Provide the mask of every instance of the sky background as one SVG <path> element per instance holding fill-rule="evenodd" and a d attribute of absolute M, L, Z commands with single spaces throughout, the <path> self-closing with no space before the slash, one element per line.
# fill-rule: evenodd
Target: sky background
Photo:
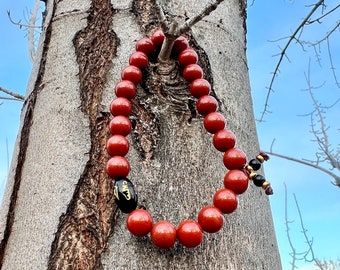
<path fill-rule="evenodd" d="M 340 210 L 340 189 L 331 184 L 332 178 L 317 170 L 272 156 L 269 162 L 265 163 L 266 178 L 271 181 L 275 193 L 270 199 L 283 268 L 285 270 L 291 269 L 289 253 L 291 252 L 285 230 L 284 182 L 287 186 L 288 198 L 288 213 L 289 221 L 294 221 L 290 226 L 291 237 L 297 252 L 307 251 L 307 247 L 302 234 L 298 216 L 293 197 L 295 192 L 301 211 L 308 236 L 313 240 L 313 248 L 316 256 L 320 259 L 340 259 Z M 307 45 L 303 48 L 294 42 L 287 52 L 288 59 L 284 59 L 274 85 L 275 92 L 271 96 L 269 103 L 271 113 L 265 116 L 265 122 L 258 123 L 258 131 L 261 148 L 265 150 L 270 148 L 271 142 L 275 139 L 273 151 L 297 158 L 314 159 L 317 148 L 310 130 L 310 117 L 302 117 L 313 110 L 311 98 L 305 90 L 307 86 L 305 76 L 310 62 L 311 82 L 313 86 L 324 86 L 314 90 L 315 96 L 323 105 L 332 105 L 340 96 L 340 89 L 336 87 L 334 80 L 330 72 L 330 64 L 326 45 L 321 46 L 321 64 L 316 63 L 315 52 Z M 270 42 L 290 35 L 309 11 L 314 1 L 257 0 L 248 9 L 248 52 L 248 60 L 254 105 L 255 116 L 259 117 L 263 109 L 265 98 L 272 73 L 278 60 L 277 55 L 288 40 Z M 1 0 L 0 5 L 0 33 L 2 37 L 0 44 L 0 86 L 25 95 L 27 82 L 30 74 L 31 65 L 29 61 L 26 31 L 10 23 L 6 10 L 10 10 L 13 19 L 25 23 L 29 16 L 29 11 L 33 6 L 33 1 L 23 1 Z M 1 198 L 7 175 L 8 166 L 7 151 L 11 157 L 20 119 L 21 102 L 0 100 L 4 104 L 0 105 L 0 196 Z M 340 19 L 340 12 L 338 11 L 323 20 L 322 24 L 314 24 L 305 28 L 301 38 L 310 41 L 318 40 Z M 330 141 L 335 148 L 339 148 L 340 102 L 327 111 L 326 120 Z M 329 39 L 336 71 L 340 81 L 340 37 L 339 30 Z M 310 270 L 315 268 L 301 260 L 298 264 L 299 269 Z M 330 8 L 336 6 L 338 1 L 326 1 Z"/>

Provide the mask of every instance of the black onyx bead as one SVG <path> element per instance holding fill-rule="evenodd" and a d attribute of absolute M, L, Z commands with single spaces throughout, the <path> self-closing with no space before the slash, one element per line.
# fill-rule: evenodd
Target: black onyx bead
<path fill-rule="evenodd" d="M 259 170 L 261 167 L 261 162 L 257 159 L 253 159 L 249 161 L 249 167 L 250 165 L 253 169 L 255 171 Z"/>
<path fill-rule="evenodd" d="M 124 213 L 129 213 L 136 209 L 138 200 L 137 194 L 135 192 L 134 187 L 131 181 L 127 178 L 120 178 L 115 181 L 114 188 L 114 193 L 115 201 L 119 209 Z"/>
<path fill-rule="evenodd" d="M 254 176 L 252 179 L 254 184 L 259 187 L 262 187 L 263 183 L 266 181 L 264 177 L 264 176 L 257 174 L 259 175 Z"/>

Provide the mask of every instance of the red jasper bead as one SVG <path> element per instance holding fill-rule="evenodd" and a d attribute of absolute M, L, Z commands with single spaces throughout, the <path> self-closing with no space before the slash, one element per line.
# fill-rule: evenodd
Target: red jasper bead
<path fill-rule="evenodd" d="M 121 74 L 122 81 L 123 80 L 127 80 L 132 82 L 135 84 L 137 84 L 141 82 L 142 78 L 142 73 L 140 69 L 138 67 L 130 65 L 125 68 L 124 69 Z"/>
<path fill-rule="evenodd" d="M 125 157 L 119 156 L 113 156 L 115 157 L 111 157 L 107 163 L 106 170 L 108 175 L 113 178 L 121 177 L 125 177 L 129 174 L 130 170 L 130 166 L 128 161 Z"/>
<path fill-rule="evenodd" d="M 202 241 L 203 239 L 203 231 L 199 223 L 193 220 L 185 220 L 178 226 L 177 231 L 177 236 L 181 244 L 186 247 L 191 248 L 198 246 Z"/>
<path fill-rule="evenodd" d="M 198 55 L 195 50 L 189 48 L 184 50 L 179 54 L 178 59 L 178 61 L 181 66 L 186 66 L 190 64 L 196 64 L 198 60 Z"/>
<path fill-rule="evenodd" d="M 109 126 L 110 133 L 113 135 L 117 135 L 115 134 L 126 136 L 130 133 L 131 129 L 131 123 L 129 119 L 125 116 L 118 115 L 120 116 L 116 116 L 110 121 Z"/>
<path fill-rule="evenodd" d="M 215 148 L 219 151 L 224 152 L 228 150 L 229 149 L 234 147 L 236 142 L 236 137 L 234 133 L 229 130 L 223 129 L 215 133 L 213 137 L 213 144 Z"/>
<path fill-rule="evenodd" d="M 139 51 L 137 51 L 132 54 L 131 55 L 129 59 L 129 64 L 137 67 L 141 69 L 142 69 L 148 66 L 148 62 L 149 63 L 147 55 L 143 52 Z"/>
<path fill-rule="evenodd" d="M 145 53 L 146 55 L 150 55 L 154 52 L 155 48 L 154 44 L 150 38 L 144 37 L 137 41 L 136 46 L 136 51 L 140 51 Z"/>
<path fill-rule="evenodd" d="M 189 48 L 189 44 L 188 40 L 185 37 L 181 36 L 174 41 L 174 42 L 172 50 L 172 54 L 176 56 L 184 50 L 188 48 Z"/>
<path fill-rule="evenodd" d="M 223 158 L 223 162 L 226 168 L 230 170 L 235 169 L 237 169 L 242 170 L 246 164 L 246 157 L 245 153 L 241 150 L 237 148 L 231 148 L 225 152 Z"/>
<path fill-rule="evenodd" d="M 124 156 L 128 153 L 129 149 L 129 143 L 127 139 L 124 136 L 120 135 L 112 135 L 107 142 L 107 151 L 110 156 Z"/>
<path fill-rule="evenodd" d="M 137 209 L 129 213 L 129 214 L 126 220 L 126 225 L 128 230 L 134 235 L 140 237 L 147 235 L 151 230 L 153 225 L 152 217 L 151 217 L 150 213 L 143 209 Z"/>
<path fill-rule="evenodd" d="M 121 115 L 125 116 L 129 116 L 132 111 L 132 105 L 130 101 L 126 98 L 122 97 L 118 97 L 111 102 L 110 107 L 110 111 L 113 116 Z"/>
<path fill-rule="evenodd" d="M 157 30 L 153 33 L 151 37 L 151 41 L 153 42 L 155 46 L 160 47 L 161 47 L 165 38 L 165 36 L 162 30 L 160 29 L 158 30 Z"/>
<path fill-rule="evenodd" d="M 195 64 L 190 64 L 184 68 L 183 73 L 183 77 L 186 81 L 191 82 L 195 80 L 203 77 L 203 71 L 201 67 L 199 65 Z"/>
<path fill-rule="evenodd" d="M 237 194 L 241 194 L 244 193 L 247 189 L 249 184 L 249 180 L 248 177 L 243 171 L 239 170 L 229 170 L 226 174 L 224 178 L 224 184 L 225 188 L 229 189 L 233 191 Z"/>
<path fill-rule="evenodd" d="M 201 97 L 209 94 L 211 90 L 211 86 L 209 82 L 206 80 L 202 78 L 201 78 L 194 80 L 190 85 L 190 94 L 196 98 L 200 98 Z"/>
<path fill-rule="evenodd" d="M 124 97 L 130 100 L 136 96 L 137 90 L 136 86 L 132 81 L 126 80 L 122 80 L 116 84 L 115 91 L 116 96 L 119 97 Z"/>
<path fill-rule="evenodd" d="M 235 193 L 231 190 L 227 189 L 221 189 L 217 191 L 214 196 L 213 199 L 214 206 L 218 208 L 221 212 L 225 214 L 229 214 L 236 210 L 238 204 L 238 200 Z"/>
<path fill-rule="evenodd" d="M 196 105 L 198 113 L 199 113 L 204 116 L 212 112 L 214 112 L 217 110 L 218 106 L 217 100 L 212 96 L 206 95 L 201 97 L 200 97 L 197 102 Z"/>
<path fill-rule="evenodd" d="M 203 208 L 199 211 L 198 218 L 198 222 L 201 226 L 203 230 L 209 233 L 215 233 L 221 229 L 223 225 L 224 219 L 221 211 L 217 208 L 213 206 L 207 206 Z"/>
<path fill-rule="evenodd" d="M 213 134 L 220 130 L 224 129 L 226 122 L 225 118 L 224 117 L 221 113 L 215 112 L 211 112 L 213 113 L 209 113 L 206 117 L 205 115 L 204 121 L 203 123 L 205 128 L 208 132 Z"/>
<path fill-rule="evenodd" d="M 176 239 L 176 228 L 174 225 L 167 221 L 159 221 L 153 225 L 150 235 L 151 235 L 151 241 L 158 247 L 164 249 L 170 248 L 174 246 Z"/>

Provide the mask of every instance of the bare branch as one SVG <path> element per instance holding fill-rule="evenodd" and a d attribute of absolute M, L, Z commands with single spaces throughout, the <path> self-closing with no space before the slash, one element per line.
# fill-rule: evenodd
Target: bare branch
<path fill-rule="evenodd" d="M 267 154 L 281 158 L 291 161 L 295 162 L 308 166 L 312 167 L 321 171 L 329 175 L 336 180 L 332 183 L 340 188 L 340 176 L 338 176 L 329 170 L 326 169 L 314 163 L 310 162 L 309 162 L 295 158 L 280 154 L 270 151 L 263 151 L 267 153 Z"/>
<path fill-rule="evenodd" d="M 315 23 L 316 22 L 320 23 L 321 20 L 333 12 L 340 7 L 340 4 L 338 5 L 329 11 L 325 13 L 321 16 L 316 19 L 312 20 L 306 22 L 306 25 Z"/>
<path fill-rule="evenodd" d="M 225 0 L 216 0 L 212 3 L 211 3 L 204 8 L 199 14 L 192 18 L 186 21 L 180 28 L 180 33 L 184 33 L 186 32 L 194 25 L 198 22 L 202 20 L 203 18 L 207 16 L 218 7 L 218 5 L 224 1 Z"/>
<path fill-rule="evenodd" d="M 314 251 L 312 246 L 313 240 L 310 240 L 307 234 L 307 229 L 305 228 L 301 212 L 299 205 L 297 201 L 296 195 L 293 193 L 295 203 L 298 213 L 300 222 L 301 230 L 302 228 L 302 233 L 308 246 L 308 251 L 306 251 L 304 257 L 305 261 L 312 262 L 313 262 L 318 266 L 320 270 L 324 270 L 324 269 L 320 263 L 316 258 L 314 254 Z M 310 252 L 311 256 L 311 259 L 307 259 L 307 257 Z"/>
<path fill-rule="evenodd" d="M 28 42 L 28 46 L 30 59 L 31 63 L 34 63 L 36 53 L 35 44 L 35 31 L 34 27 L 27 27 L 27 31 L 28 35 L 27 34 Z M 34 26 L 36 25 L 37 17 L 39 9 L 40 4 L 40 0 L 35 0 L 34 7 L 29 20 L 29 24 L 30 26 Z"/>
<path fill-rule="evenodd" d="M 297 40 L 297 36 L 302 29 L 306 24 L 306 23 L 309 19 L 324 2 L 324 0 L 319 0 L 314 6 L 313 8 L 309 13 L 303 20 L 290 37 L 288 41 L 282 50 L 280 54 L 280 56 L 273 73 L 268 90 L 265 101 L 264 109 L 258 121 L 261 122 L 263 121 L 265 115 L 268 111 L 269 102 L 269 98 L 272 91 L 273 93 L 273 85 L 276 77 L 279 71 L 279 68 L 282 62 L 288 48 L 293 40 Z"/>
<path fill-rule="evenodd" d="M 25 99 L 25 97 L 24 96 L 11 91 L 6 89 L 2 87 L 0 87 L 0 91 L 6 94 L 12 96 L 10 97 L 1 97 L 1 99 L 14 100 L 20 101 L 24 101 Z"/>
<path fill-rule="evenodd" d="M 41 26 L 32 25 L 28 24 L 24 24 L 20 21 L 22 20 L 17 21 L 17 22 L 12 19 L 10 11 L 8 9 L 7 14 L 11 23 L 15 25 L 19 26 L 19 28 L 25 27 L 26 28 L 41 28 Z"/>
<path fill-rule="evenodd" d="M 287 203 L 288 205 L 287 192 L 287 188 L 285 183 L 284 182 L 285 192 L 285 219 L 286 233 L 289 244 L 290 247 L 292 251 L 290 254 L 292 258 L 291 266 L 292 264 L 292 270 L 296 269 L 296 250 L 292 242 L 291 235 L 290 237 L 290 232 L 289 223 L 292 223 L 288 221 L 288 208 Z"/>
<path fill-rule="evenodd" d="M 339 88 L 340 88 L 340 84 L 338 80 L 335 72 L 335 68 L 333 62 L 333 60 L 330 48 L 329 42 L 329 38 L 327 38 L 327 47 L 328 55 L 330 62 L 331 67 L 330 68 L 332 72 L 336 86 Z"/>

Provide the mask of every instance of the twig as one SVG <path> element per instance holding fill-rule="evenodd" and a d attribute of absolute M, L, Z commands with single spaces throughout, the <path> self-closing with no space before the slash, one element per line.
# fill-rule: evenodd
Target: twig
<path fill-rule="evenodd" d="M 217 0 L 215 1 L 204 8 L 199 14 L 188 20 L 180 27 L 180 33 L 183 33 L 187 32 L 190 28 L 198 22 L 202 20 L 203 18 L 207 16 L 218 7 L 218 5 L 224 1 L 225 0 Z"/>
<path fill-rule="evenodd" d="M 267 154 L 281 158 L 291 161 L 295 162 L 308 166 L 312 167 L 321 171 L 329 175 L 336 180 L 334 181 L 336 182 L 332 183 L 340 188 L 340 176 L 338 176 L 332 172 L 316 164 L 302 160 L 284 155 L 280 154 L 270 151 L 263 151 L 267 153 Z"/>
<path fill-rule="evenodd" d="M 309 19 L 322 4 L 323 4 L 324 0 L 319 0 L 314 6 L 313 8 L 300 24 L 293 33 L 290 37 L 288 41 L 282 50 L 280 54 L 280 56 L 273 73 L 268 90 L 265 101 L 264 109 L 258 121 L 262 122 L 264 118 L 264 115 L 268 112 L 269 100 L 270 95 L 273 90 L 273 85 L 276 77 L 279 71 L 279 68 L 288 48 L 293 40 L 297 40 L 296 37 Z"/>
<path fill-rule="evenodd" d="M 287 203 L 288 205 L 287 192 L 287 187 L 285 183 L 284 182 L 285 194 L 285 219 L 286 233 L 289 244 L 292 251 L 290 254 L 290 255 L 292 258 L 292 263 L 291 261 L 292 269 L 293 270 L 296 268 L 296 250 L 292 242 L 291 235 L 290 237 L 290 232 L 289 223 L 291 223 L 292 222 L 288 221 L 288 208 Z"/>
<path fill-rule="evenodd" d="M 24 101 L 25 99 L 25 97 L 24 96 L 11 91 L 6 89 L 2 87 L 0 87 L 0 91 L 11 96 L 10 98 L 2 97 L 0 98 L 3 99 L 11 100 Z"/>
<path fill-rule="evenodd" d="M 316 258 L 314 254 L 314 251 L 312 246 L 313 240 L 310 240 L 307 234 L 307 229 L 305 228 L 303 220 L 302 215 L 295 193 L 293 193 L 295 204 L 298 212 L 300 223 L 301 228 L 305 239 L 308 246 L 308 251 L 306 251 L 304 257 L 305 261 L 312 262 L 314 262 L 320 269 L 321 270 L 325 270 Z M 311 256 L 311 259 L 309 260 L 308 261 L 307 257 L 310 252 Z"/>
<path fill-rule="evenodd" d="M 27 27 L 27 34 L 29 54 L 31 63 L 34 63 L 36 53 L 35 46 L 35 31 L 34 27 Z M 37 20 L 37 16 L 39 9 L 40 4 L 40 0 L 35 0 L 34 7 L 29 20 L 29 26 L 35 26 Z"/>

